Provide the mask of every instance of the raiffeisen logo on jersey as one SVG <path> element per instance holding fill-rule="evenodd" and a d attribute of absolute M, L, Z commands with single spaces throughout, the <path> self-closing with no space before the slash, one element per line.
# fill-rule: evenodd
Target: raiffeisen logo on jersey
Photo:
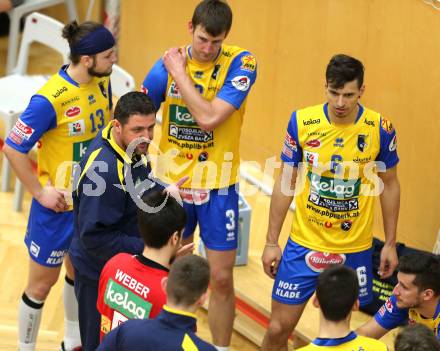
<path fill-rule="evenodd" d="M 353 180 L 335 179 L 318 175 L 308 171 L 308 177 L 310 180 L 311 186 L 311 190 L 317 193 L 322 196 L 334 198 L 345 198 L 345 199 L 359 196 L 360 185 L 361 183 L 360 179 Z"/>

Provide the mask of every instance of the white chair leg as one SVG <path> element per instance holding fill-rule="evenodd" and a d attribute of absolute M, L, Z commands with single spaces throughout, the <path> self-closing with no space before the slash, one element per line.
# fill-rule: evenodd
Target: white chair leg
<path fill-rule="evenodd" d="M 1 191 L 4 192 L 8 192 L 10 189 L 9 183 L 10 181 L 10 166 L 8 161 L 5 155 L 3 154 L 2 173 L 2 182 Z"/>
<path fill-rule="evenodd" d="M 66 0 L 66 5 L 68 13 L 69 19 L 70 21 L 77 20 L 78 20 L 78 17 L 75 2 L 74 0 Z"/>
<path fill-rule="evenodd" d="M 17 178 L 16 180 L 14 194 L 13 207 L 14 211 L 21 212 L 22 210 L 22 205 L 24 192 L 23 185 Z"/>
<path fill-rule="evenodd" d="M 9 36 L 8 43 L 8 48 L 6 68 L 6 74 L 10 74 L 12 70 L 16 65 L 18 45 L 18 41 L 20 22 L 20 14 L 16 11 L 12 10 L 9 12 L 10 18 Z"/>

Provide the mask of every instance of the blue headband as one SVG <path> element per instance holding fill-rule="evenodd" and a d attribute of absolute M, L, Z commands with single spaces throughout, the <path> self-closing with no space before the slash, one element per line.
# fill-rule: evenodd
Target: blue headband
<path fill-rule="evenodd" d="M 115 40 L 112 34 L 108 29 L 102 26 L 94 31 L 89 33 L 82 38 L 77 44 L 70 48 L 72 54 L 79 55 L 93 55 L 107 50 L 111 48 L 115 45 Z"/>

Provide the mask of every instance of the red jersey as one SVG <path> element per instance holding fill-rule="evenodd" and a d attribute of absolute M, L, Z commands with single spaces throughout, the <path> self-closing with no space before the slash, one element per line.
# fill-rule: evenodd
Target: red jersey
<path fill-rule="evenodd" d="M 125 253 L 121 253 L 116 255 L 107 262 L 102 271 L 100 276 L 98 293 L 97 308 L 101 315 L 101 321 L 100 336 L 101 340 L 108 332 L 129 319 L 147 319 L 156 317 L 162 309 L 162 307 L 166 302 L 166 295 L 162 288 L 162 280 L 168 276 L 169 270 L 163 266 L 143 256 L 135 256 Z"/>

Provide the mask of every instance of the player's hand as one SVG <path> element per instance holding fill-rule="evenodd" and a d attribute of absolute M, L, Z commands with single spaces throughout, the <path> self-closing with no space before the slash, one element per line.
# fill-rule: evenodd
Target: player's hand
<path fill-rule="evenodd" d="M 174 79 L 177 75 L 186 74 L 186 54 L 185 49 L 175 47 L 164 52 L 163 58 L 163 62 L 167 70 Z"/>
<path fill-rule="evenodd" d="M 66 211 L 69 207 L 65 197 L 66 193 L 62 191 L 58 190 L 49 183 L 42 189 L 42 190 L 39 194 L 35 195 L 35 198 L 41 205 L 58 213 Z"/>
<path fill-rule="evenodd" d="M 166 193 L 167 192 L 176 199 L 179 203 L 181 205 L 183 204 L 180 192 L 181 194 L 180 186 L 186 182 L 189 178 L 189 176 L 185 176 L 180 179 L 180 180 L 173 184 L 172 184 L 165 188 Z"/>
<path fill-rule="evenodd" d="M 382 279 L 388 278 L 392 275 L 398 264 L 398 258 L 396 248 L 396 246 L 394 245 L 385 244 L 381 250 L 380 259 L 380 265 L 378 273 Z"/>
<path fill-rule="evenodd" d="M 185 245 L 184 245 L 179 248 L 176 254 L 176 256 L 184 256 L 193 252 L 194 248 L 194 243 L 190 243 Z"/>
<path fill-rule="evenodd" d="M 262 260 L 264 271 L 270 278 L 274 279 L 278 270 L 278 267 L 282 256 L 282 252 L 280 247 L 278 246 L 265 246 L 262 256 Z"/>

